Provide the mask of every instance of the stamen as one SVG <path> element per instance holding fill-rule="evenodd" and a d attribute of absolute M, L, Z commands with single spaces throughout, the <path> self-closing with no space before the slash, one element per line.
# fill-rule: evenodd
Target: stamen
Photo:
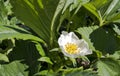
<path fill-rule="evenodd" d="M 72 54 L 76 54 L 80 51 L 78 51 L 78 46 L 74 43 L 68 43 L 65 45 L 65 49 L 67 53 Z"/>

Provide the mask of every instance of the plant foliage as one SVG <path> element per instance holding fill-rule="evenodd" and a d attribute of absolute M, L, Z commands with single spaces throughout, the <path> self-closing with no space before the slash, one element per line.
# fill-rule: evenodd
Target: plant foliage
<path fill-rule="evenodd" d="M 0 76 L 120 76 L 120 71 L 119 73 L 120 67 L 120 25 L 120 0 L 0 0 Z M 64 56 L 59 47 L 57 42 L 60 35 L 62 31 L 73 32 L 81 39 L 84 39 L 88 44 L 90 48 L 93 52 L 93 54 L 82 57 L 76 58 L 74 59 Z"/>

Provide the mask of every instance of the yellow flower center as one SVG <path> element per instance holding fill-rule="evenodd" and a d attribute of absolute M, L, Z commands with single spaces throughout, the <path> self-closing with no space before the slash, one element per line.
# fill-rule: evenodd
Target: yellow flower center
<path fill-rule="evenodd" d="M 74 43 L 68 43 L 65 45 L 65 49 L 67 53 L 72 54 L 76 54 L 80 51 L 78 51 L 78 46 Z"/>

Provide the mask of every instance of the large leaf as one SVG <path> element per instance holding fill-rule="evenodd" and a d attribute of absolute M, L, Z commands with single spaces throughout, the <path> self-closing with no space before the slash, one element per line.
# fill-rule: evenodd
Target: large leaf
<path fill-rule="evenodd" d="M 45 42 L 43 40 L 37 37 L 26 31 L 19 27 L 15 27 L 14 25 L 14 27 L 10 26 L 0 26 L 0 40 L 9 39 L 15 38 L 19 39 L 28 40 L 35 40 L 33 41 Z"/>
<path fill-rule="evenodd" d="M 53 17 L 51 24 L 51 32 L 50 37 L 51 35 L 50 42 L 51 45 L 55 43 L 52 42 L 55 41 L 55 37 L 56 35 L 55 34 L 57 33 L 53 33 L 57 31 L 56 29 L 59 27 L 59 16 L 61 16 L 61 12 L 63 8 L 66 1 L 67 0 L 59 0 L 59 2 Z"/>
<path fill-rule="evenodd" d="M 35 43 L 31 42 L 31 41 L 17 40 L 16 40 L 15 44 L 16 48 L 15 46 L 12 51 L 8 54 L 9 61 L 12 62 L 18 60 L 27 65 L 28 67 L 29 68 L 25 69 L 29 71 L 29 75 L 31 75 L 31 76 L 35 73 L 37 73 L 40 68 L 40 65 L 37 60 L 40 56 L 36 48 Z"/>
<path fill-rule="evenodd" d="M 106 59 L 101 59 L 97 62 L 98 74 L 101 76 L 119 76 L 120 74 L 119 70 L 120 70 L 119 66 L 120 68 L 120 62 L 109 58 L 104 58 Z"/>
<path fill-rule="evenodd" d="M 17 17 L 18 18 L 23 21 L 26 25 L 33 29 L 38 35 L 48 43 L 50 42 L 51 37 L 53 37 L 53 34 L 50 34 L 55 32 L 52 31 L 51 33 L 51 30 L 54 30 L 53 27 L 55 19 L 57 15 L 58 14 L 60 10 L 57 9 L 57 10 L 56 9 L 56 8 L 58 4 L 59 0 L 53 1 L 55 0 L 17 0 L 13 1 L 15 0 L 10 0 L 11 3 L 13 7 L 13 11 L 14 13 Z M 55 10 L 58 12 L 58 13 L 55 13 L 55 12 Z M 55 15 L 55 17 L 54 15 L 54 13 L 56 14 Z M 54 18 L 53 20 L 53 15 L 54 16 Z M 64 0 L 60 0 L 62 1 Z M 62 4 L 61 6 L 63 6 Z M 61 9 L 60 7 L 59 9 Z M 51 23 L 52 21 L 52 25 Z"/>
<path fill-rule="evenodd" d="M 27 65 L 23 64 L 19 61 L 14 61 L 14 62 L 7 64 L 0 64 L 0 76 L 28 76 L 28 71 L 26 69 L 29 67 Z"/>
<path fill-rule="evenodd" d="M 77 31 L 81 36 L 82 34 L 82 38 L 86 40 L 89 44 L 90 48 L 93 50 L 98 50 L 104 53 L 104 54 L 107 53 L 114 53 L 114 51 L 120 50 L 119 41 L 118 41 L 119 39 L 115 34 L 113 31 L 113 30 L 110 29 L 113 27 L 109 28 L 105 27 L 94 26 L 91 26 L 87 27 L 80 27 Z"/>

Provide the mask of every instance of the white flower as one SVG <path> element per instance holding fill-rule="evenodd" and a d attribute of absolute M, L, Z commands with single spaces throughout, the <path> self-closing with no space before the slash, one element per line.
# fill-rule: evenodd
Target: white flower
<path fill-rule="evenodd" d="M 66 33 L 68 32 L 63 31 L 58 40 L 58 43 L 64 55 L 72 58 L 76 58 L 80 56 L 89 55 L 87 54 L 92 54 L 92 52 L 89 48 L 88 44 L 87 43 L 84 39 L 80 39 L 73 33 L 75 32 Z"/>

